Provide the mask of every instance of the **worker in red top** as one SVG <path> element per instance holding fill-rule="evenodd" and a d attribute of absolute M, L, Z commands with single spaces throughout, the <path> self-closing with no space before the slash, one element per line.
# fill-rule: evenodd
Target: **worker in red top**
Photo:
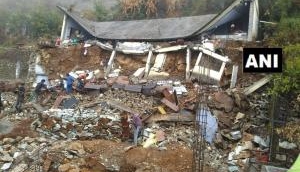
<path fill-rule="evenodd" d="M 79 80 L 80 79 L 85 83 L 86 82 L 86 78 L 90 75 L 87 73 L 83 73 L 78 76 Z"/>

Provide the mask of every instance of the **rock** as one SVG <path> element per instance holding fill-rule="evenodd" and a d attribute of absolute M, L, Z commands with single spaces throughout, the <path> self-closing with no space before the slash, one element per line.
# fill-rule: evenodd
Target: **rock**
<path fill-rule="evenodd" d="M 216 146 L 217 147 L 221 147 L 219 148 L 226 149 L 227 147 L 227 146 L 223 138 L 222 139 L 222 135 L 220 133 L 216 133 L 216 136 L 214 141 Z"/>
<path fill-rule="evenodd" d="M 76 166 L 70 163 L 65 164 L 61 165 L 58 167 L 58 171 L 61 172 L 65 172 L 66 171 L 71 172 L 71 171 L 75 172 L 79 172 L 79 168 Z"/>
<path fill-rule="evenodd" d="M 13 160 L 13 158 L 7 153 L 9 152 L 2 152 L 5 153 L 1 156 L 0 157 L 0 161 L 3 162 L 12 162 Z"/>
<path fill-rule="evenodd" d="M 234 123 L 238 123 L 239 121 L 245 117 L 245 114 L 244 114 L 240 112 L 238 112 L 235 118 L 235 119 Z"/>
<path fill-rule="evenodd" d="M 4 145 L 1 147 L 5 150 L 6 150 L 12 147 L 12 145 L 8 144 Z"/>
<path fill-rule="evenodd" d="M 17 172 L 24 171 L 24 169 L 25 169 L 29 166 L 26 164 L 20 164 L 18 165 L 9 172 Z"/>
<path fill-rule="evenodd" d="M 23 143 L 19 145 L 18 144 L 18 148 L 22 150 L 26 150 L 28 146 L 28 144 L 27 143 Z"/>
<path fill-rule="evenodd" d="M 233 140 L 238 140 L 242 138 L 242 135 L 240 131 L 234 131 L 230 132 L 230 134 Z"/>
<path fill-rule="evenodd" d="M 10 155 L 13 155 L 17 152 L 19 152 L 19 149 L 14 146 L 11 146 L 11 148 L 9 150 Z"/>
<path fill-rule="evenodd" d="M 159 147 L 158 150 L 163 151 L 167 150 L 167 147 Z"/>
<path fill-rule="evenodd" d="M 61 129 L 61 125 L 57 123 L 56 123 L 54 127 L 53 126 L 53 131 L 57 131 Z"/>
<path fill-rule="evenodd" d="M 65 172 L 70 171 L 68 170 L 75 168 L 71 165 L 73 164 L 68 163 L 66 164 L 60 165 L 58 169 L 59 172 Z"/>
<path fill-rule="evenodd" d="M 11 163 L 7 163 L 3 164 L 3 167 L 2 165 L 1 170 L 7 170 L 11 167 L 12 163 L 10 162 Z"/>
<path fill-rule="evenodd" d="M 294 143 L 290 143 L 286 141 L 282 141 L 284 142 L 279 142 L 279 147 L 286 149 L 293 149 L 297 148 L 297 145 Z"/>
<path fill-rule="evenodd" d="M 13 155 L 14 160 L 15 159 L 21 155 L 23 154 L 20 152 L 15 152 Z"/>
<path fill-rule="evenodd" d="M 253 143 L 254 142 L 260 145 L 260 146 L 267 147 L 269 146 L 269 139 L 266 139 L 266 140 L 262 138 L 259 136 L 255 135 L 253 139 Z"/>
<path fill-rule="evenodd" d="M 15 139 L 9 138 L 4 138 L 3 140 L 3 144 L 11 144 L 15 143 Z"/>
<path fill-rule="evenodd" d="M 80 172 L 79 168 L 77 166 L 77 168 L 69 170 L 69 172 Z"/>
<path fill-rule="evenodd" d="M 217 92 L 216 94 L 215 92 L 214 98 L 216 101 L 216 107 L 219 108 L 224 108 L 225 110 L 225 112 L 230 112 L 233 108 L 234 104 L 233 99 L 224 92 Z"/>
<path fill-rule="evenodd" d="M 81 155 L 85 154 L 84 148 L 82 144 L 77 142 L 73 143 L 71 143 L 68 148 L 70 150 L 76 151 Z"/>
<path fill-rule="evenodd" d="M 34 138 L 26 137 L 23 139 L 24 142 L 31 143 L 35 141 L 35 139 Z"/>
<path fill-rule="evenodd" d="M 48 141 L 47 139 L 43 137 L 39 137 L 38 139 L 37 137 L 37 141 L 41 143 L 45 142 L 49 142 Z"/>

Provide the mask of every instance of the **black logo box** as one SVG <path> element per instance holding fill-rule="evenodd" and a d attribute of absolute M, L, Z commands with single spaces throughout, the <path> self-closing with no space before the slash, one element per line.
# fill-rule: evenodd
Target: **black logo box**
<path fill-rule="evenodd" d="M 246 73 L 280 73 L 282 72 L 283 58 L 282 48 L 243 48 L 243 72 Z M 268 56 L 266 55 L 271 55 L 273 58 L 273 55 L 277 54 L 278 56 L 278 67 L 275 67 L 273 66 L 270 68 L 265 67 L 261 68 L 256 68 L 252 66 L 246 68 L 246 64 L 250 54 L 253 54 L 255 57 L 257 63 L 259 64 L 259 55 L 263 55 L 266 57 Z"/>

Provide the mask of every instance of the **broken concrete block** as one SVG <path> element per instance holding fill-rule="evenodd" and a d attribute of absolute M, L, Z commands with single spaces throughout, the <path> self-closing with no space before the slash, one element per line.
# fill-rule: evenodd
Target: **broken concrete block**
<path fill-rule="evenodd" d="M 175 103 L 175 100 L 173 94 L 171 94 L 169 90 L 166 88 L 165 89 L 164 88 L 162 92 L 164 96 L 168 101 L 169 101 L 173 103 Z"/>
<path fill-rule="evenodd" d="M 125 85 L 124 90 L 134 92 L 141 92 L 142 90 L 142 86 L 140 85 Z"/>
<path fill-rule="evenodd" d="M 149 74 L 148 75 L 148 79 L 168 79 L 169 77 L 169 73 L 165 72 L 158 72 L 150 70 Z"/>
<path fill-rule="evenodd" d="M 133 75 L 135 77 L 139 79 L 141 79 L 143 76 L 145 72 L 145 67 L 141 67 L 143 68 L 139 68 Z"/>
<path fill-rule="evenodd" d="M 119 76 L 119 78 L 118 76 L 115 82 L 115 83 L 123 85 L 128 85 L 129 84 L 129 80 L 128 76 Z"/>
<path fill-rule="evenodd" d="M 113 77 L 115 78 L 108 78 L 106 81 L 107 84 L 111 86 L 116 82 L 117 78 L 118 77 Z"/>
<path fill-rule="evenodd" d="M 99 90 L 100 90 L 101 86 L 102 85 L 90 84 L 92 83 L 89 83 L 85 84 L 84 88 L 86 89 Z"/>
<path fill-rule="evenodd" d="M 61 95 L 62 96 L 58 96 L 55 101 L 52 107 L 50 108 L 53 109 L 57 109 L 61 103 L 64 98 L 65 100 L 65 97 Z"/>
<path fill-rule="evenodd" d="M 148 96 L 154 95 L 156 91 L 153 89 L 156 87 L 156 83 L 149 83 L 149 84 L 142 86 L 142 93 L 146 95 L 150 95 Z"/>
<path fill-rule="evenodd" d="M 165 98 L 164 98 L 160 101 L 170 108 L 176 112 L 180 111 L 179 110 L 179 107 L 175 104 L 171 102 Z"/>
<path fill-rule="evenodd" d="M 112 86 L 113 89 L 124 89 L 125 85 L 121 84 L 114 83 Z"/>
<path fill-rule="evenodd" d="M 87 90 L 87 95 L 92 96 L 98 95 L 100 92 L 99 90 Z"/>
<path fill-rule="evenodd" d="M 154 89 L 155 88 L 157 84 L 154 82 L 150 82 L 152 83 L 149 83 L 143 86 L 142 89 Z"/>

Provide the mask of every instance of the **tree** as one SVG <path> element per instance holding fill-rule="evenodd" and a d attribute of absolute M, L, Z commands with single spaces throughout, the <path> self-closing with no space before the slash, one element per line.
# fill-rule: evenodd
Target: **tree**
<path fill-rule="evenodd" d="M 97 0 L 97 1 L 94 2 L 94 6 L 95 14 L 97 21 L 106 21 L 110 19 L 109 17 L 108 19 L 108 12 L 104 6 L 102 2 L 102 1 Z"/>
<path fill-rule="evenodd" d="M 299 94 L 300 90 L 300 43 L 300 32 L 299 34 L 300 26 L 300 22 L 299 17 L 300 15 L 299 2 L 295 0 L 276 0 L 273 7 L 271 9 L 270 20 L 278 21 L 278 23 L 272 38 L 269 39 L 269 44 L 272 46 L 283 47 L 284 51 L 284 69 L 282 74 L 274 75 L 274 84 L 270 91 L 271 93 L 276 95 L 280 94 L 284 94 L 292 92 Z"/>

